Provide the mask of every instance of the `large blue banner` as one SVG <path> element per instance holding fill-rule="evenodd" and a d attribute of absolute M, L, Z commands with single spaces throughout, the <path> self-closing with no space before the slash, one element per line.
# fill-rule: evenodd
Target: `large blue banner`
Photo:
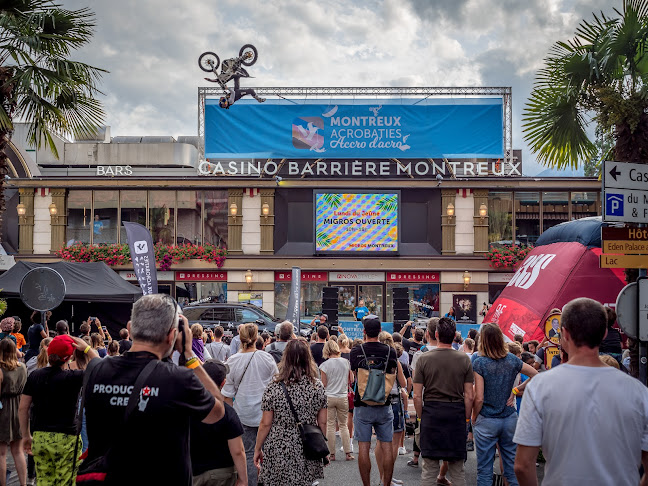
<path fill-rule="evenodd" d="M 219 108 L 217 100 L 205 100 L 205 157 L 210 159 L 253 158 L 438 158 L 492 158 L 503 157 L 503 103 L 501 98 L 414 100 L 269 100 L 261 104 L 253 100 L 242 99 L 229 109 Z"/>

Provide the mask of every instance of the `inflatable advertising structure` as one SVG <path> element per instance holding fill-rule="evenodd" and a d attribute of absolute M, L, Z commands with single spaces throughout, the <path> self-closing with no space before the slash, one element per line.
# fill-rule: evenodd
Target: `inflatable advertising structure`
<path fill-rule="evenodd" d="M 545 322 L 553 308 L 562 308 L 567 302 L 580 297 L 588 297 L 607 305 L 614 306 L 618 294 L 625 285 L 623 269 L 599 269 L 599 256 L 601 252 L 601 217 L 593 217 L 560 224 L 545 231 L 537 241 L 537 244 L 521 264 L 512 278 L 491 307 L 483 322 L 497 323 L 508 338 L 513 339 L 515 334 L 522 334 L 525 341 L 534 340 L 543 341 L 545 334 Z"/>

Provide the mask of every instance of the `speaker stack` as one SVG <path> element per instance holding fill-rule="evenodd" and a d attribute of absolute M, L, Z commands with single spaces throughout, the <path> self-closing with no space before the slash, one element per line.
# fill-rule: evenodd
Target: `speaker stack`
<path fill-rule="evenodd" d="M 338 335 L 338 297 L 339 291 L 338 287 L 323 287 L 322 308 L 322 312 L 328 316 L 327 321 L 329 328 L 331 334 Z"/>
<path fill-rule="evenodd" d="M 399 332 L 408 320 L 410 316 L 409 299 L 409 288 L 394 288 L 392 291 L 394 320 L 394 331 Z"/>

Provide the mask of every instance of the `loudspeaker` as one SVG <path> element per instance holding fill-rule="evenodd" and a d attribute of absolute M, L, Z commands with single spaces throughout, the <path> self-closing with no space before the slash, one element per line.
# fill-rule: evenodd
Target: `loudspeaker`
<path fill-rule="evenodd" d="M 406 324 L 407 320 L 396 320 L 395 318 L 393 325 L 394 332 L 396 332 L 400 333 L 402 328 Z"/>
<path fill-rule="evenodd" d="M 396 288 L 392 290 L 394 321 L 396 328 L 396 321 L 405 321 L 409 320 L 410 315 L 409 308 L 409 288 Z"/>
<path fill-rule="evenodd" d="M 327 314 L 329 326 L 338 326 L 338 299 L 339 291 L 338 287 L 324 287 L 323 291 L 322 304 L 322 313 Z"/>

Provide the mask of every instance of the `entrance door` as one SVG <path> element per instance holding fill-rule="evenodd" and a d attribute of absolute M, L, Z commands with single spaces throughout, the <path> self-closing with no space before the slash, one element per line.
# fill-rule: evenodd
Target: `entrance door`
<path fill-rule="evenodd" d="M 384 290 L 383 285 L 367 285 L 361 284 L 357 285 L 351 285 L 339 286 L 338 303 L 338 319 L 342 321 L 354 321 L 353 310 L 358 306 L 361 299 L 364 301 L 364 305 L 369 309 L 370 313 L 377 315 L 382 321 L 384 318 L 383 312 L 384 306 L 384 298 L 383 300 Z"/>
<path fill-rule="evenodd" d="M 383 312 L 383 285 L 358 285 L 358 305 L 360 305 L 360 300 L 364 301 L 364 305 L 368 308 L 370 313 L 378 316 L 382 320 L 384 319 Z"/>

